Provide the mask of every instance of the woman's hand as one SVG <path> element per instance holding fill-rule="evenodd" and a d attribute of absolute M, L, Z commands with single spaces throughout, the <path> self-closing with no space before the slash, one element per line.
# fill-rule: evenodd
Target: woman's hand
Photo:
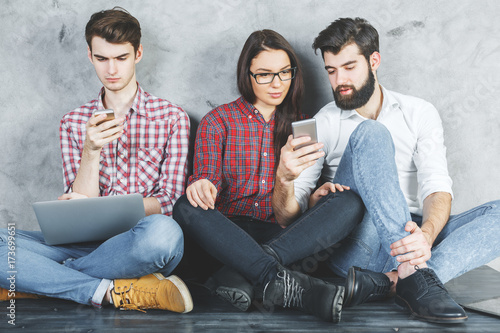
<path fill-rule="evenodd" d="M 217 189 L 209 180 L 205 179 L 200 179 L 189 186 L 186 190 L 186 195 L 190 203 L 195 207 L 200 207 L 205 210 L 211 209 L 215 209 L 215 202 L 217 194 Z"/>
<path fill-rule="evenodd" d="M 315 164 L 318 158 L 324 156 L 324 152 L 320 150 L 323 146 L 323 143 L 316 143 L 302 147 L 299 149 L 295 150 L 297 146 L 299 146 L 310 141 L 311 137 L 302 137 L 294 139 L 292 135 L 290 135 L 285 146 L 283 146 L 281 150 L 280 161 L 277 170 L 277 180 L 283 183 L 289 183 L 296 179 L 302 171 Z"/>

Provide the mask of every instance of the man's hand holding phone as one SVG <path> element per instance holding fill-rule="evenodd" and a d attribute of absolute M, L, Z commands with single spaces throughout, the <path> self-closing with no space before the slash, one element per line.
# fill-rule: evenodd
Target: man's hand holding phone
<path fill-rule="evenodd" d="M 86 133 L 85 148 L 86 148 L 92 151 L 100 151 L 104 145 L 115 140 L 123 134 L 124 125 L 123 127 L 124 118 L 115 118 L 113 110 L 105 109 L 107 110 L 99 110 L 95 111 L 89 120 L 86 125 Z"/>

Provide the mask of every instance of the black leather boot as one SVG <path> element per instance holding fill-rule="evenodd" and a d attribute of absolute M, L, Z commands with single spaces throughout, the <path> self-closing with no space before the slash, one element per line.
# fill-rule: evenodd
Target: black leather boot
<path fill-rule="evenodd" d="M 404 308 L 409 309 L 412 315 L 419 319 L 436 323 L 445 323 L 449 324 L 456 323 L 461 323 L 467 320 L 468 317 L 462 307 L 453 300 L 433 270 L 428 268 L 418 269 L 411 275 L 403 279 L 399 279 L 396 288 L 396 304 Z"/>
<path fill-rule="evenodd" d="M 386 298 L 390 291 L 391 281 L 385 274 L 371 271 L 357 267 L 350 267 L 348 273 L 345 288 L 346 288 L 344 304 L 345 307 L 358 305 L 370 301 L 380 300 Z"/>
<path fill-rule="evenodd" d="M 254 298 L 254 286 L 240 274 L 231 268 L 224 266 L 210 277 L 206 282 L 205 286 L 218 296 L 242 311 L 247 311 L 250 307 Z"/>
<path fill-rule="evenodd" d="M 344 292 L 344 287 L 328 283 L 319 279 L 314 278 L 299 272 L 289 270 L 280 266 L 279 271 L 276 278 L 271 281 L 265 286 L 263 298 L 265 306 L 278 305 L 284 307 L 296 308 L 307 313 L 315 315 L 327 321 L 332 321 L 336 323 L 340 321 Z"/>

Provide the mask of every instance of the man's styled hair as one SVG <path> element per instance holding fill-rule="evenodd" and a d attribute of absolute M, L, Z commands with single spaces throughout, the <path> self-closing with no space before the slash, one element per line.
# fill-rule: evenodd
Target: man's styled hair
<path fill-rule="evenodd" d="M 300 109 L 304 91 L 304 86 L 302 74 L 302 68 L 298 58 L 292 47 L 284 37 L 273 30 L 265 29 L 264 30 L 254 31 L 247 39 L 240 54 L 237 66 L 237 82 L 238 88 L 244 99 L 253 104 L 256 100 L 251 81 L 250 68 L 252 60 L 259 55 L 262 51 L 277 50 L 282 50 L 286 52 L 290 60 L 291 67 L 297 67 L 295 77 L 292 81 L 287 95 L 281 104 L 276 108 L 275 115 L 274 140 L 275 162 L 275 167 L 278 166 L 281 149 L 286 143 L 288 137 L 291 133 L 291 123 L 299 119 L 301 114 Z"/>
<path fill-rule="evenodd" d="M 93 37 L 101 37 L 110 43 L 117 44 L 131 43 L 136 54 L 140 45 L 141 33 L 139 21 L 124 9 L 120 7 L 114 7 L 113 9 L 101 11 L 93 14 L 86 26 L 85 35 L 87 43 L 92 52 L 91 42 Z"/>
<path fill-rule="evenodd" d="M 342 18 L 338 19 L 332 23 L 317 36 L 312 45 L 315 52 L 320 49 L 324 58 L 324 52 L 331 52 L 336 55 L 341 51 L 343 47 L 354 43 L 357 45 L 361 53 L 367 60 L 369 62 L 370 55 L 374 52 L 379 52 L 379 36 L 377 30 L 366 20 L 358 17 L 354 19 L 350 18 Z"/>

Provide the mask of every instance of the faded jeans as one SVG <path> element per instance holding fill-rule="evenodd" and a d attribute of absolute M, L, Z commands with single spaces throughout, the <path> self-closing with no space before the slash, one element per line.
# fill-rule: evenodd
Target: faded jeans
<path fill-rule="evenodd" d="M 15 284 L 17 292 L 24 292 L 70 300 L 83 304 L 90 304 L 99 307 L 112 279 L 136 278 L 156 272 L 168 275 L 177 265 L 183 256 L 183 232 L 173 219 L 164 215 L 150 215 L 140 220 L 135 227 L 104 242 L 94 242 L 52 246 L 45 244 L 42 232 L 16 230 L 15 239 Z M 8 267 L 8 229 L 0 229 L 0 286 L 9 290 L 9 272 L 13 270 Z"/>
<path fill-rule="evenodd" d="M 366 210 L 363 220 L 335 251 L 329 260 L 328 265 L 337 274 L 345 276 L 349 267 L 356 266 L 379 272 L 387 272 L 397 268 L 398 263 L 394 257 L 390 256 L 390 244 L 410 234 L 404 230 L 406 222 L 412 220 L 421 225 L 422 217 L 410 213 L 404 196 L 399 186 L 398 176 L 394 156 L 394 145 L 389 131 L 381 124 L 370 119 L 360 124 L 352 134 L 333 182 L 350 186 L 353 191 L 359 194 L 365 204 Z M 436 273 L 443 283 L 479 266 L 483 265 L 500 256 L 500 201 L 495 201 L 480 206 L 458 215 L 452 216 L 433 244 L 431 258 L 427 263 Z"/>

